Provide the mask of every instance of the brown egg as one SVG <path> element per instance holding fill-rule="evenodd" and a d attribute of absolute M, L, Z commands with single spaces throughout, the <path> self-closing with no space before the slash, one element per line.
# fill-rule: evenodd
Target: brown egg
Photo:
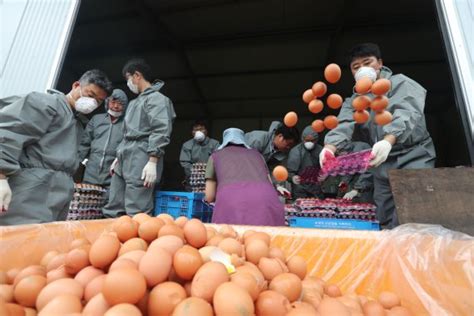
<path fill-rule="evenodd" d="M 286 261 L 285 255 L 283 251 L 280 248 L 276 247 L 270 247 L 269 250 L 268 257 L 271 258 L 278 258 L 284 262 Z"/>
<path fill-rule="evenodd" d="M 63 265 L 65 265 L 65 261 L 66 257 L 67 254 L 63 253 L 62 254 L 58 254 L 58 255 L 51 259 L 47 267 L 46 266 L 46 271 L 48 272 L 57 268 Z"/>
<path fill-rule="evenodd" d="M 320 303 L 317 309 L 321 316 L 332 316 L 336 315 L 341 316 L 351 316 L 351 313 L 348 307 L 347 307 L 336 299 L 331 297 L 324 297 L 322 301 Z"/>
<path fill-rule="evenodd" d="M 259 262 L 258 267 L 262 273 L 266 280 L 270 281 L 276 277 L 278 275 L 287 272 L 282 265 L 278 258 L 268 258 L 262 257 Z"/>
<path fill-rule="evenodd" d="M 67 278 L 73 278 L 73 275 L 67 273 L 65 266 L 62 266 L 58 268 L 50 271 L 47 273 L 46 278 L 48 284 L 56 280 Z"/>
<path fill-rule="evenodd" d="M 176 306 L 187 297 L 186 291 L 180 284 L 173 282 L 164 282 L 154 287 L 150 294 L 148 308 L 148 315 L 171 315 Z"/>
<path fill-rule="evenodd" d="M 173 260 L 169 252 L 165 250 L 160 248 L 156 248 L 148 251 L 143 257 L 140 262 L 138 270 L 142 273 L 146 280 L 147 286 L 152 287 L 166 280 L 170 272 Z"/>
<path fill-rule="evenodd" d="M 14 293 L 14 289 L 13 285 L 5 284 L 1 284 L 0 287 L 0 300 L 2 300 L 8 303 L 13 301 Z"/>
<path fill-rule="evenodd" d="M 291 310 L 285 315 L 288 316 L 313 316 L 317 314 L 317 309 L 316 311 L 315 307 L 310 304 L 309 303 L 296 301 L 292 304 L 291 305 Z"/>
<path fill-rule="evenodd" d="M 211 227 L 206 227 L 206 231 L 207 239 L 208 240 L 215 236 L 217 234 L 217 230 L 215 228 Z"/>
<path fill-rule="evenodd" d="M 339 109 L 342 105 L 343 101 L 342 97 L 338 94 L 337 94 L 333 93 L 335 94 L 330 94 L 327 98 L 326 102 L 329 108 L 334 109 Z"/>
<path fill-rule="evenodd" d="M 136 304 L 144 295 L 147 287 L 145 277 L 138 271 L 134 269 L 117 269 L 107 275 L 103 284 L 102 293 L 108 304 L 113 305 L 124 303 Z"/>
<path fill-rule="evenodd" d="M 335 83 L 337 83 L 341 77 L 341 69 L 338 64 L 332 63 L 325 67 L 324 74 L 324 76 L 326 80 L 327 81 L 334 84 Z"/>
<path fill-rule="evenodd" d="M 17 268 L 12 268 L 6 272 L 7 280 L 7 284 L 13 284 L 14 280 L 16 276 L 21 270 Z"/>
<path fill-rule="evenodd" d="M 332 115 L 329 115 L 325 117 L 323 122 L 325 127 L 325 128 L 329 129 L 333 129 L 337 127 L 338 123 L 338 120 L 336 116 Z"/>
<path fill-rule="evenodd" d="M 138 223 L 132 220 L 122 220 L 118 219 L 115 223 L 113 227 L 114 232 L 117 234 L 118 239 L 122 242 L 124 242 L 130 239 L 138 236 Z"/>
<path fill-rule="evenodd" d="M 293 127 L 297 124 L 298 120 L 298 116 L 296 112 L 292 111 L 290 111 L 284 116 L 283 123 L 288 127 Z"/>
<path fill-rule="evenodd" d="M 152 242 L 149 246 L 148 251 L 151 251 L 156 249 L 157 248 L 163 249 L 169 252 L 171 256 L 173 256 L 177 250 L 181 248 L 183 245 L 183 239 L 173 235 L 167 235 L 159 238 Z"/>
<path fill-rule="evenodd" d="M 89 258 L 90 262 L 94 267 L 102 269 L 106 267 L 112 263 L 118 255 L 120 248 L 120 242 L 118 238 L 110 235 L 103 235 L 96 240 L 93 244 L 90 250 L 89 254 Z"/>
<path fill-rule="evenodd" d="M 230 261 L 233 266 L 236 267 L 243 265 L 246 262 L 244 258 L 240 257 L 235 254 L 232 254 L 230 257 Z"/>
<path fill-rule="evenodd" d="M 212 238 L 207 241 L 205 245 L 208 246 L 215 246 L 217 247 L 218 245 L 225 237 L 219 234 L 212 237 Z"/>
<path fill-rule="evenodd" d="M 323 110 L 324 106 L 323 102 L 322 101 L 318 99 L 313 99 L 308 105 L 308 109 L 311 113 L 316 114 L 320 113 Z"/>
<path fill-rule="evenodd" d="M 112 263 L 108 270 L 108 272 L 110 272 L 117 269 L 128 268 L 134 269 L 138 270 L 138 264 L 134 261 L 130 259 L 126 259 L 118 258 Z"/>
<path fill-rule="evenodd" d="M 148 247 L 147 242 L 140 238 L 131 238 L 121 245 L 118 256 L 120 256 L 119 257 L 128 252 L 134 251 L 137 250 L 141 250 L 146 251 Z"/>
<path fill-rule="evenodd" d="M 199 249 L 199 252 L 203 261 L 203 263 L 211 261 L 210 260 L 210 256 L 211 252 L 218 248 L 219 247 L 213 246 L 206 246 Z"/>
<path fill-rule="evenodd" d="M 364 315 L 369 316 L 385 316 L 385 311 L 383 307 L 379 302 L 375 301 L 367 301 L 362 307 Z"/>
<path fill-rule="evenodd" d="M 200 267 L 203 265 L 203 261 L 201 255 L 197 249 L 190 246 L 185 245 L 180 249 L 176 252 L 173 258 L 173 266 L 176 273 L 181 279 L 186 280 L 191 280 Z"/>
<path fill-rule="evenodd" d="M 96 277 L 89 282 L 85 288 L 84 293 L 84 297 L 85 301 L 88 301 L 98 294 L 101 293 L 105 279 L 107 275 L 103 274 Z"/>
<path fill-rule="evenodd" d="M 139 225 L 145 222 L 146 222 L 152 218 L 151 216 L 145 213 L 136 213 L 132 218 L 132 220 L 138 223 Z"/>
<path fill-rule="evenodd" d="M 390 80 L 383 78 L 377 80 L 372 84 L 371 91 L 374 95 L 376 95 L 380 96 L 385 94 L 389 92 L 391 88 L 391 84 Z"/>
<path fill-rule="evenodd" d="M 224 224 L 220 225 L 221 229 L 220 229 L 219 233 L 226 238 L 228 237 L 233 238 L 238 238 L 238 234 L 231 225 Z"/>
<path fill-rule="evenodd" d="M 236 271 L 238 272 L 232 274 L 231 277 L 231 281 L 241 287 L 249 293 L 252 298 L 253 302 L 257 299 L 261 289 L 257 282 L 257 279 L 251 274 L 247 272 Z"/>
<path fill-rule="evenodd" d="M 250 229 L 248 230 L 247 230 L 244 232 L 242 238 L 243 236 L 243 238 L 244 243 L 246 239 L 253 234 L 257 232 L 255 231 Z"/>
<path fill-rule="evenodd" d="M 184 241 L 184 233 L 183 229 L 178 226 L 174 224 L 165 224 L 160 230 L 158 234 L 158 237 L 164 237 L 162 236 L 172 235 L 178 237 Z"/>
<path fill-rule="evenodd" d="M 361 306 L 362 306 L 367 302 L 370 300 L 365 296 L 359 295 L 358 296 Z"/>
<path fill-rule="evenodd" d="M 33 275 L 37 275 L 46 276 L 46 270 L 43 266 L 39 265 L 31 265 L 21 270 L 15 277 L 13 284 L 15 285 L 22 279 L 27 276 Z"/>
<path fill-rule="evenodd" d="M 364 95 L 359 95 L 353 99 L 352 104 L 353 108 L 357 111 L 361 111 L 365 110 L 370 106 L 371 100 L 368 96 Z"/>
<path fill-rule="evenodd" d="M 48 284 L 44 287 L 38 295 L 36 302 L 36 307 L 39 311 L 48 303 L 54 298 L 60 295 L 70 294 L 78 297 L 79 299 L 83 297 L 84 291 L 83 287 L 76 281 L 72 279 L 59 279 Z"/>
<path fill-rule="evenodd" d="M 79 283 L 85 288 L 87 284 L 91 281 L 96 277 L 105 273 L 101 270 L 91 266 L 88 266 L 77 273 L 73 280 L 75 280 Z"/>
<path fill-rule="evenodd" d="M 290 311 L 291 307 L 290 303 L 286 297 L 280 293 L 271 290 L 269 291 L 265 291 L 260 293 L 255 304 L 256 314 L 260 316 L 285 316 L 288 311 Z"/>
<path fill-rule="evenodd" d="M 253 239 L 246 243 L 245 250 L 246 257 L 247 261 L 248 261 L 254 264 L 259 264 L 260 260 L 264 257 L 267 257 L 269 253 L 269 249 L 268 244 L 264 241 L 260 239 Z M 252 235 L 253 236 L 256 234 Z M 251 238 L 250 236 L 249 239 Z"/>
<path fill-rule="evenodd" d="M 65 269 L 67 273 L 74 275 L 78 273 L 81 270 L 86 267 L 90 264 L 89 257 L 88 253 L 83 249 L 73 249 L 66 255 L 65 262 Z"/>
<path fill-rule="evenodd" d="M 143 296 L 137 304 L 135 304 L 139 309 L 142 315 L 148 315 L 148 308 L 150 291 L 147 289 L 144 296 Z"/>
<path fill-rule="evenodd" d="M 315 96 L 312 90 L 313 89 L 308 89 L 306 90 L 305 90 L 302 96 L 302 100 L 306 103 L 310 103 L 314 98 L 315 100 Z"/>
<path fill-rule="evenodd" d="M 49 302 L 45 305 L 43 309 L 39 312 L 38 316 L 63 315 L 74 313 L 80 313 L 82 310 L 82 305 L 80 299 L 76 295 L 68 294 L 62 294 L 64 295 L 59 295 L 55 297 Z"/>
<path fill-rule="evenodd" d="M 287 297 L 290 302 L 294 302 L 300 297 L 302 290 L 302 283 L 300 278 L 296 275 L 292 273 L 284 273 L 280 274 L 273 278 L 269 285 L 269 289 L 280 293 Z"/>
<path fill-rule="evenodd" d="M 226 268 L 222 263 L 216 262 L 210 262 L 206 263 L 199 268 L 194 277 L 192 281 L 191 290 L 192 296 L 198 297 L 203 299 L 211 303 L 215 291 L 219 285 L 225 282 L 228 282 L 230 278 Z"/>
<path fill-rule="evenodd" d="M 41 265 L 46 268 L 51 260 L 59 254 L 57 251 L 48 251 L 42 258 L 40 264 Z"/>
<path fill-rule="evenodd" d="M 183 228 L 188 221 L 188 218 L 184 216 L 181 216 L 175 219 L 175 223 L 178 227 Z"/>
<path fill-rule="evenodd" d="M 258 268 L 258 267 L 253 264 L 249 262 L 245 262 L 243 266 L 236 267 L 236 271 L 239 272 L 249 273 L 250 274 L 256 279 L 258 287 L 260 292 L 264 290 L 266 290 L 268 283 L 261 272 Z"/>
<path fill-rule="evenodd" d="M 342 293 L 338 286 L 334 284 L 328 284 L 325 288 L 324 290 L 325 294 L 326 294 L 331 297 L 338 297 L 342 295 Z"/>
<path fill-rule="evenodd" d="M 412 316 L 415 314 L 412 314 L 408 308 L 401 306 L 395 306 L 386 313 L 386 316 Z"/>
<path fill-rule="evenodd" d="M 200 298 L 194 297 L 189 297 L 180 302 L 176 307 L 173 312 L 172 316 L 189 316 L 193 315 L 206 316 L 213 316 L 214 314 L 212 307 L 208 302 Z"/>
<path fill-rule="evenodd" d="M 289 272 L 296 274 L 302 281 L 305 277 L 307 272 L 307 265 L 305 259 L 299 256 L 294 256 L 288 260 L 287 265 Z"/>
<path fill-rule="evenodd" d="M 386 309 L 390 309 L 396 306 L 400 306 L 401 305 L 401 301 L 399 297 L 399 296 L 392 292 L 386 291 L 379 293 L 378 300 L 382 306 Z"/>
<path fill-rule="evenodd" d="M 312 128 L 315 132 L 320 133 L 325 130 L 324 122 L 322 120 L 318 119 L 316 120 L 314 120 L 311 125 Z"/>
<path fill-rule="evenodd" d="M 355 91 L 359 94 L 365 94 L 369 92 L 371 88 L 372 84 L 372 80 L 370 78 L 366 77 L 361 77 L 356 83 L 355 87 Z"/>
<path fill-rule="evenodd" d="M 156 217 L 164 221 L 166 225 L 167 224 L 176 224 L 174 223 L 174 219 L 171 215 L 164 213 L 160 214 Z"/>
<path fill-rule="evenodd" d="M 392 114 L 388 111 L 384 111 L 376 114 L 374 120 L 376 124 L 382 126 L 388 124 L 392 122 Z"/>
<path fill-rule="evenodd" d="M 36 309 L 32 308 L 30 308 L 24 307 L 25 316 L 37 316 L 37 313 Z M 1 311 L 0 310 L 0 315 L 2 315 Z"/>
<path fill-rule="evenodd" d="M 141 312 L 140 312 L 139 308 L 131 304 L 123 303 L 124 304 L 119 304 L 112 307 L 103 315 L 105 316 L 142 316 Z"/>
<path fill-rule="evenodd" d="M 191 219 L 184 225 L 183 229 L 185 238 L 188 244 L 196 248 L 202 247 L 206 244 L 207 240 L 207 231 L 205 226 L 200 220 L 196 219 Z"/>
<path fill-rule="evenodd" d="M 131 251 L 124 254 L 120 257 L 115 260 L 124 259 L 128 259 L 134 261 L 136 264 L 138 266 L 141 260 L 146 253 L 145 251 L 141 250 L 134 250 L 136 251 Z M 149 248 L 148 251 L 150 250 Z"/>
<path fill-rule="evenodd" d="M 216 315 L 254 315 L 254 307 L 253 300 L 249 293 L 246 290 L 235 283 L 231 282 L 225 282 L 218 287 L 215 292 L 213 299 L 213 304 Z"/>
<path fill-rule="evenodd" d="M 158 218 L 154 217 L 153 217 L 148 220 L 144 222 L 139 225 L 138 233 L 139 237 L 148 242 L 149 243 L 155 240 L 158 236 L 159 230 L 165 225 L 164 221 Z"/>
<path fill-rule="evenodd" d="M 7 303 L 5 304 L 7 311 L 8 311 L 6 315 L 13 316 L 23 316 L 26 314 L 24 308 L 21 306 L 17 304 L 11 303 Z"/>
<path fill-rule="evenodd" d="M 371 101 L 370 106 L 371 109 L 376 112 L 380 112 L 384 110 L 385 110 L 389 103 L 389 101 L 387 97 L 385 96 L 379 96 L 377 97 L 376 97 Z"/>
<path fill-rule="evenodd" d="M 82 312 L 84 316 L 92 316 L 101 315 L 105 314 L 110 307 L 110 306 L 105 299 L 102 293 L 100 293 L 95 296 L 89 300 L 89 301 L 85 306 Z"/>
<path fill-rule="evenodd" d="M 47 282 L 45 277 L 40 275 L 33 275 L 24 278 L 20 281 L 18 283 L 15 287 L 14 291 L 14 295 L 15 301 L 22 305 L 26 307 L 35 307 L 37 298 L 42 289 L 46 286 Z"/>
<path fill-rule="evenodd" d="M 79 239 L 75 239 L 71 242 L 70 249 L 70 250 L 78 248 L 85 246 L 87 246 L 91 244 L 88 239 L 82 238 L 77 238 Z"/>
<path fill-rule="evenodd" d="M 370 118 L 370 113 L 366 110 L 362 110 L 364 111 L 355 111 L 353 114 L 353 118 L 355 122 L 359 124 L 363 124 L 367 122 Z"/>
<path fill-rule="evenodd" d="M 326 95 L 327 90 L 327 86 L 324 82 L 320 81 L 317 82 L 312 85 L 312 90 L 315 97 L 320 97 L 324 96 L 325 93 Z"/>
<path fill-rule="evenodd" d="M 219 242 L 218 247 L 225 252 L 229 254 L 235 254 L 239 256 L 243 256 L 243 245 L 238 241 L 232 238 L 226 238 Z"/>

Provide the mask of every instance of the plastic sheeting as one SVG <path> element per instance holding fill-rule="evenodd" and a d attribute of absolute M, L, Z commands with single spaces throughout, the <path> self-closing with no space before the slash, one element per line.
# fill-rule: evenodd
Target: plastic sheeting
<path fill-rule="evenodd" d="M 287 256 L 299 255 L 305 258 L 308 264 L 308 274 L 320 277 L 330 283 L 338 284 L 344 293 L 353 292 L 375 298 L 382 291 L 386 290 L 395 292 L 401 297 L 403 305 L 411 309 L 415 315 L 472 315 L 474 311 L 474 274 L 473 263 L 474 238 L 468 235 L 448 230 L 440 226 L 411 224 L 401 226 L 394 230 L 377 232 L 363 231 L 347 231 L 245 226 L 233 226 L 240 234 L 247 229 L 264 231 L 272 235 L 272 246 L 282 247 Z M 86 237 L 93 242 L 104 230 L 110 231 L 113 220 L 98 220 L 77 222 L 60 222 L 41 225 L 29 225 L 0 228 L 0 269 L 4 270 L 38 263 L 45 252 L 52 250 L 67 251 L 70 242 L 75 238 Z M 216 227 L 220 225 L 209 225 Z"/>

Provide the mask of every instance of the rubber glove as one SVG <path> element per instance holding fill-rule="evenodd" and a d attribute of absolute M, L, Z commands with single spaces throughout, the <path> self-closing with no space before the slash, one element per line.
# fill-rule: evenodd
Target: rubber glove
<path fill-rule="evenodd" d="M 301 177 L 297 175 L 296 175 L 292 177 L 292 181 L 294 184 L 299 185 L 301 182 Z"/>
<path fill-rule="evenodd" d="M 372 148 L 372 157 L 370 162 L 369 165 L 373 167 L 377 167 L 383 163 L 384 162 L 385 162 L 392 148 L 392 146 L 389 141 L 385 140 L 381 140 L 374 144 Z"/>
<path fill-rule="evenodd" d="M 144 180 L 144 186 L 149 188 L 153 186 L 155 184 L 157 177 L 157 163 L 155 162 L 148 161 L 144 168 L 143 169 L 142 173 L 141 180 Z"/>
<path fill-rule="evenodd" d="M 11 201 L 12 196 L 12 192 L 8 183 L 8 179 L 0 179 L 0 213 L 8 210 L 9 205 Z"/>
<path fill-rule="evenodd" d="M 285 196 L 283 197 L 291 199 L 291 192 L 285 188 L 281 186 L 277 186 L 276 189 L 280 195 Z"/>
<path fill-rule="evenodd" d="M 109 173 L 112 177 L 113 176 L 115 171 L 114 170 L 115 168 L 118 164 L 118 158 L 115 158 L 109 169 Z"/>
<path fill-rule="evenodd" d="M 84 166 L 86 166 L 88 161 L 88 158 L 86 158 L 80 163 Z"/>
<path fill-rule="evenodd" d="M 358 195 L 358 191 L 356 190 L 352 190 L 348 192 L 343 196 L 343 199 L 346 199 L 351 200 Z"/>
<path fill-rule="evenodd" d="M 322 169 L 324 164 L 326 160 L 327 159 L 334 159 L 335 157 L 334 153 L 330 149 L 326 148 L 323 148 L 319 155 L 319 160 L 320 166 Z"/>

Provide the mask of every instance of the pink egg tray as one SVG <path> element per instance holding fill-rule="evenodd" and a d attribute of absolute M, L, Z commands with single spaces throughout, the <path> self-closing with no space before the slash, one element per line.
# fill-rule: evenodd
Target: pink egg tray
<path fill-rule="evenodd" d="M 319 179 L 320 169 L 317 165 L 312 167 L 306 167 L 299 175 L 301 179 L 301 184 L 310 184 L 319 183 Z"/>
<path fill-rule="evenodd" d="M 318 180 L 322 181 L 329 176 L 350 175 L 358 173 L 362 173 L 366 172 L 369 167 L 369 163 L 371 158 L 371 149 L 353 153 L 342 155 L 335 157 L 327 154 L 325 162 L 319 173 Z"/>

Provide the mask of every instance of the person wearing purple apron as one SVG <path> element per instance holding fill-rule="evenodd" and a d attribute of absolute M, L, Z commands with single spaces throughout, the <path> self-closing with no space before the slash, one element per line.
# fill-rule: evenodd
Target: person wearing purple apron
<path fill-rule="evenodd" d="M 284 226 L 284 205 L 279 201 L 278 196 L 272 184 L 265 161 L 260 153 L 256 150 L 251 148 L 245 143 L 244 132 L 236 128 L 229 128 L 224 131 L 222 144 L 209 158 L 206 170 L 206 201 L 211 202 L 215 201 L 215 205 L 212 219 L 213 223 L 249 225 Z"/>

